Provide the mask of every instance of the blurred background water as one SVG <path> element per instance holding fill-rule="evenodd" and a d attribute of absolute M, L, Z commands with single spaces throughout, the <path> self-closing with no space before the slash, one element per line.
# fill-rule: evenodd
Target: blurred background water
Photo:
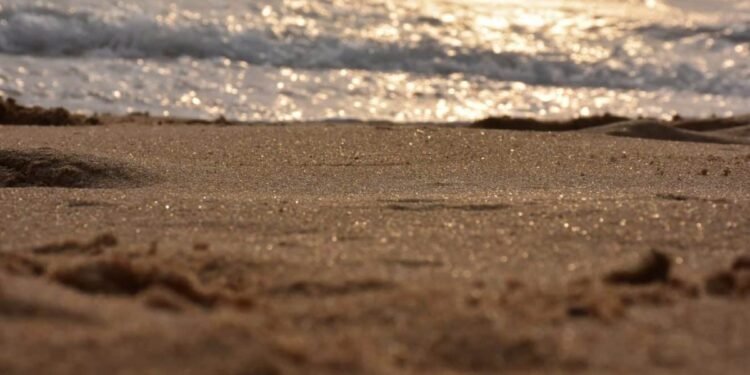
<path fill-rule="evenodd" d="M 492 115 L 567 117 L 607 112 L 633 116 L 700 116 L 750 113 L 750 0 L 258 0 L 142 0 L 120 1 L 92 0 L 0 0 L 0 94 L 17 98 L 21 103 L 64 107 L 91 112 L 127 113 L 135 111 L 161 115 L 208 118 L 220 116 L 247 121 L 327 120 L 466 121 Z"/>

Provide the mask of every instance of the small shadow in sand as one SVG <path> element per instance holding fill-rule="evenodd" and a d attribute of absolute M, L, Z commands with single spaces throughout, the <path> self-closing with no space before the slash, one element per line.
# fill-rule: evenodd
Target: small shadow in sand
<path fill-rule="evenodd" d="M 731 202 L 730 200 L 722 198 L 716 199 L 707 198 L 691 196 L 679 194 L 669 193 L 664 194 L 657 194 L 656 197 L 660 199 L 679 202 L 693 201 L 700 202 L 708 202 L 718 204 L 726 204 Z"/>
<path fill-rule="evenodd" d="M 412 164 L 408 161 L 402 162 L 374 161 L 369 162 L 365 161 L 352 160 L 347 162 L 337 163 L 309 163 L 297 164 L 297 166 L 306 167 L 390 167 L 407 166 Z"/>
<path fill-rule="evenodd" d="M 71 311 L 62 307 L 22 298 L 16 297 L 6 297 L 0 299 L 0 315 L 4 320 L 11 319 L 21 319 L 25 320 L 34 319 L 45 320 L 62 321 L 66 323 L 73 323 L 90 324 L 95 323 L 95 320 L 85 314 L 79 312 Z"/>
<path fill-rule="evenodd" d="M 279 296 L 292 296 L 323 297 L 340 296 L 393 289 L 396 285 L 387 281 L 376 279 L 364 279 L 362 280 L 355 280 L 333 283 L 329 283 L 318 281 L 299 281 L 286 285 L 279 286 L 269 289 L 268 294 Z"/>
<path fill-rule="evenodd" d="M 707 277 L 705 281 L 705 289 L 710 295 L 728 297 L 746 297 L 750 296 L 750 255 L 743 255 L 736 258 L 730 267 L 726 270 L 719 271 Z"/>
<path fill-rule="evenodd" d="M 613 271 L 605 276 L 604 281 L 610 284 L 633 285 L 642 285 L 654 283 L 666 283 L 669 279 L 672 264 L 668 255 L 653 249 L 650 254 L 643 258 L 639 264 L 626 269 Z"/>
<path fill-rule="evenodd" d="M 394 265 L 412 269 L 423 268 L 437 268 L 442 266 L 445 264 L 441 261 L 425 259 L 404 259 L 388 258 L 383 260 L 383 262 L 390 265 Z"/>
<path fill-rule="evenodd" d="M 397 204 L 391 204 L 386 206 L 388 209 L 398 211 L 412 211 L 416 212 L 431 211 L 453 210 L 462 211 L 480 212 L 483 211 L 494 211 L 507 209 L 510 206 L 503 204 L 469 204 L 457 205 L 437 203 L 421 204 L 407 204 L 399 203 Z"/>
<path fill-rule="evenodd" d="M 70 208 L 81 208 L 104 207 L 116 207 L 117 205 L 112 203 L 106 202 L 97 201 L 83 200 L 72 200 L 67 202 L 67 206 Z"/>
<path fill-rule="evenodd" d="M 184 299 L 196 305 L 208 308 L 216 306 L 221 300 L 222 296 L 212 292 L 203 290 L 193 276 L 156 266 L 139 266 L 125 259 L 100 259 L 89 262 L 85 262 L 55 270 L 51 275 L 52 279 L 64 285 L 88 294 L 135 296 L 153 288 L 160 288 Z"/>
<path fill-rule="evenodd" d="M 665 193 L 667 194 L 657 194 L 656 197 L 661 199 L 675 201 L 687 201 L 693 199 L 692 197 L 684 195 L 669 193 Z"/>
<path fill-rule="evenodd" d="M 118 242 L 116 237 L 109 233 L 105 233 L 86 243 L 82 243 L 77 241 L 68 241 L 60 243 L 55 243 L 37 247 L 31 250 L 32 253 L 36 255 L 56 255 L 71 254 L 94 255 L 102 254 L 106 249 L 117 246 Z"/>

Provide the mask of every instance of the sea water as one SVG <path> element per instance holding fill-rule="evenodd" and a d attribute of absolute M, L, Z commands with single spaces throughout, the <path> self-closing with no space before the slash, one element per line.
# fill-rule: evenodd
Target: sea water
<path fill-rule="evenodd" d="M 233 0 L 142 0 L 120 1 L 92 0 L 0 0 L 0 95 L 14 97 L 24 104 L 62 106 L 86 112 L 148 112 L 154 115 L 211 118 L 219 116 L 246 121 L 376 120 L 420 122 L 468 121 L 492 115 L 559 118 L 608 112 L 631 116 L 702 116 L 750 113 L 750 0 Z"/>

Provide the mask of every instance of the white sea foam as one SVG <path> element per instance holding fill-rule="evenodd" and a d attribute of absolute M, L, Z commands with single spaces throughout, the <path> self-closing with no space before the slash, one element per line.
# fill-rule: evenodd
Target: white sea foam
<path fill-rule="evenodd" d="M 361 1 L 327 0 L 305 1 L 134 1 L 127 4 L 82 0 L 44 2 L 0 0 L 0 91 L 30 103 L 61 104 L 92 111 L 148 110 L 153 112 L 205 117 L 221 114 L 256 120 L 347 118 L 430 121 L 465 120 L 492 114 L 559 116 L 608 111 L 655 115 L 741 112 L 750 100 L 750 13 L 743 4 L 720 2 L 724 10 L 697 11 L 694 0 L 655 2 L 560 1 L 466 0 Z"/>

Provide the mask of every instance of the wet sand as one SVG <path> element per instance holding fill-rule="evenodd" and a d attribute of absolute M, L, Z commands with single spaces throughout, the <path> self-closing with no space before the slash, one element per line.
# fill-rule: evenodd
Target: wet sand
<path fill-rule="evenodd" d="M 0 374 L 54 373 L 337 374 L 620 373 L 744 374 L 750 365 L 750 197 L 750 120 L 675 121 L 623 120 L 570 129 L 546 123 L 528 131 L 502 119 L 465 126 L 367 124 L 262 124 L 238 126 L 133 117 L 100 119 L 100 126 L 0 126 L 0 263 Z"/>

